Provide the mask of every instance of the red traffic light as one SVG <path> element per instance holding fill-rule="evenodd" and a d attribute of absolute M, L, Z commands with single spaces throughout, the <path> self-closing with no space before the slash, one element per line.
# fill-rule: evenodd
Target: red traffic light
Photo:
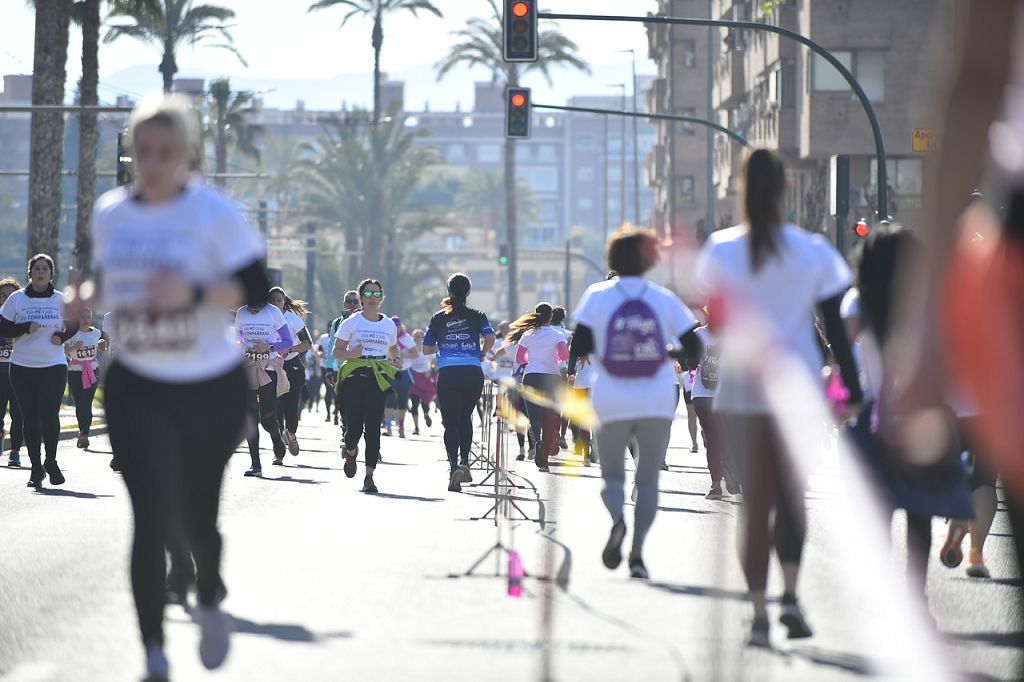
<path fill-rule="evenodd" d="M 516 93 L 512 96 L 511 101 L 512 105 L 516 107 L 521 107 L 525 105 L 527 100 L 525 95 Z"/>
<path fill-rule="evenodd" d="M 517 17 L 525 17 L 529 12 L 529 5 L 525 2 L 515 2 L 512 7 L 512 14 Z"/>
<path fill-rule="evenodd" d="M 858 237 L 863 238 L 867 237 L 869 235 L 870 229 L 868 225 L 865 220 L 861 220 L 856 223 L 854 228 L 854 232 Z"/>

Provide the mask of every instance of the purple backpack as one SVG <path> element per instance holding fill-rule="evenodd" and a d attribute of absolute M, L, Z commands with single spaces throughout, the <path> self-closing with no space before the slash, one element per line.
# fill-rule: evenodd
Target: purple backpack
<path fill-rule="evenodd" d="M 625 299 L 613 313 L 607 326 L 607 340 L 602 366 L 610 375 L 621 378 L 648 378 L 654 376 L 666 363 L 668 355 L 659 320 L 655 312 L 642 298 L 646 290 L 646 285 L 636 298 L 630 298 L 621 285 L 617 285 Z"/>

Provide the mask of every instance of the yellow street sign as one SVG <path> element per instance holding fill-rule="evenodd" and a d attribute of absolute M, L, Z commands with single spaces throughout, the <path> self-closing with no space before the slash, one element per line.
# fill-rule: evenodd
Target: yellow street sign
<path fill-rule="evenodd" d="M 930 152 L 937 150 L 938 142 L 936 132 L 934 128 L 917 128 L 913 132 L 912 148 L 914 152 Z"/>

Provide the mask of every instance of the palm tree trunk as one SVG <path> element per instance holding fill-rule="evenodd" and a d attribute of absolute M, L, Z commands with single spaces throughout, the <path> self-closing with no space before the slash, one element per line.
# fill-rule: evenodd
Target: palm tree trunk
<path fill-rule="evenodd" d="M 222 123 L 218 123 L 216 127 L 215 150 L 215 161 L 216 175 L 214 179 L 215 184 L 221 187 L 225 187 L 225 179 L 222 175 L 227 172 L 227 155 L 228 157 L 226 132 Z"/>
<path fill-rule="evenodd" d="M 97 114 L 83 112 L 80 116 L 80 128 L 75 245 L 75 266 L 84 277 L 90 273 L 92 262 L 91 238 L 90 231 L 92 214 L 96 191 L 96 158 L 98 139 Z M 100 0 L 85 0 L 82 10 L 82 74 L 80 86 L 81 104 L 88 106 L 98 105 L 98 46 L 100 22 Z"/>
<path fill-rule="evenodd" d="M 379 4 L 375 15 L 372 36 L 372 44 L 374 51 L 374 75 L 373 73 L 374 85 L 373 123 L 376 124 L 381 120 L 381 66 L 380 62 L 383 39 L 382 10 Z"/>
<path fill-rule="evenodd" d="M 509 249 L 508 276 L 508 297 L 509 313 L 511 318 L 516 318 L 520 312 L 518 297 L 518 271 L 516 181 L 516 148 L 514 139 L 505 139 L 504 178 L 506 202 L 506 237 Z"/>
<path fill-rule="evenodd" d="M 64 118 L 60 112 L 32 112 L 30 144 L 28 255 L 44 252 L 57 259 L 61 205 L 61 182 L 62 178 Z M 70 2 L 66 0 L 37 0 L 36 4 L 32 104 L 37 105 L 59 105 L 63 103 L 70 13 Z"/>
<path fill-rule="evenodd" d="M 163 57 L 158 69 L 162 75 L 163 81 L 163 92 L 170 93 L 173 88 L 173 81 L 177 68 L 174 51 L 174 44 L 170 41 L 165 41 Z"/>

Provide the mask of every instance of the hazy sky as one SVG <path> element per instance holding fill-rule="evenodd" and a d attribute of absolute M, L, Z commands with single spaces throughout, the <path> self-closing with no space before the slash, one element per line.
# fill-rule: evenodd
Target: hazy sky
<path fill-rule="evenodd" d="M 341 8 L 333 8 L 310 14 L 305 11 L 312 0 L 209 0 L 236 11 L 235 43 L 248 62 L 247 68 L 224 50 L 183 48 L 178 55 L 179 75 L 224 75 L 247 79 L 247 87 L 253 87 L 250 79 L 286 79 L 317 80 L 345 74 L 371 73 L 370 23 L 354 19 L 339 31 Z M 432 65 L 445 54 L 450 42 L 449 32 L 464 25 L 467 18 L 489 12 L 484 0 L 434 0 L 445 15 L 443 19 L 421 14 L 418 20 L 405 12 L 387 20 L 382 61 L 384 70 L 395 73 Z M 647 58 L 646 30 L 639 24 L 563 22 L 562 27 L 580 46 L 582 57 L 595 67 L 595 78 L 566 80 L 559 89 L 560 95 L 605 93 L 609 74 L 622 81 L 629 77 L 629 55 L 613 51 L 636 48 L 640 73 L 653 73 L 654 65 Z M 100 44 L 101 98 L 109 102 L 119 92 L 139 96 L 139 88 L 159 89 L 161 79 L 155 69 L 160 57 L 155 47 L 124 38 L 113 44 Z M 4 19 L 0 51 L 0 74 L 31 73 L 33 46 L 33 13 L 23 0 L 0 0 Z M 657 8 L 655 0 L 544 0 L 542 8 L 557 12 L 626 13 L 642 15 Z M 67 66 L 69 85 L 77 81 L 80 71 L 80 34 L 73 25 Z M 471 77 L 464 72 L 451 79 L 453 83 L 440 86 L 436 99 L 459 97 L 470 90 Z M 151 81 L 139 86 L 138 69 L 134 80 L 122 75 L 128 68 L 141 66 L 153 69 Z M 368 103 L 372 93 L 349 93 L 348 101 Z M 293 102 L 275 101 L 274 92 L 265 95 L 269 106 L 286 106 Z"/>

